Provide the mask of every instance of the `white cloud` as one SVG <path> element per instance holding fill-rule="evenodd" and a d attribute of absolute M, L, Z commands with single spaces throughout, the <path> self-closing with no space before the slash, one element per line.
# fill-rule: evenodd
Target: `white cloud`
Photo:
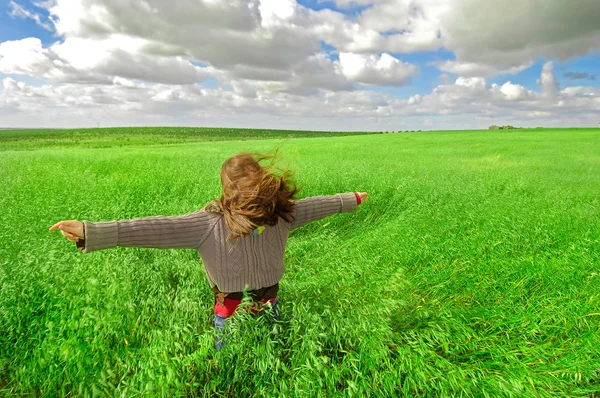
<path fill-rule="evenodd" d="M 546 111 L 531 111 L 527 113 L 527 117 L 532 118 L 545 118 L 551 116 L 551 113 Z"/>
<path fill-rule="evenodd" d="M 134 3 L 117 0 L 57 0 L 56 4 L 48 9 L 54 18 L 57 33 L 67 38 L 79 38 L 86 41 L 106 40 L 117 35 L 122 38 L 127 36 L 144 42 L 144 47 L 138 48 L 139 52 L 168 56 L 182 56 L 209 64 L 217 68 L 231 71 L 240 66 L 242 71 L 253 68 L 276 69 L 283 71 L 313 54 L 319 47 L 319 39 L 304 28 L 296 27 L 294 21 L 297 6 L 294 0 L 231 0 L 203 2 L 180 1 L 175 8 L 171 3 L 160 0 L 149 0 Z M 120 42 L 113 42 L 114 47 L 119 48 Z"/>
<path fill-rule="evenodd" d="M 419 51 L 432 51 L 442 47 L 454 53 L 456 60 L 436 63 L 442 71 L 461 75 L 478 76 L 492 76 L 503 73 L 516 73 L 531 66 L 537 58 L 564 59 L 584 55 L 600 47 L 600 7 L 597 0 L 580 0 L 576 6 L 562 0 L 545 0 L 542 5 L 539 0 L 489 0 L 483 6 L 480 0 L 381 0 L 366 2 L 372 5 L 360 13 L 356 21 L 336 19 L 336 27 L 322 28 L 324 37 L 341 51 L 373 53 L 382 52 L 405 53 Z M 337 1 L 338 5 L 353 3 L 348 1 Z M 329 15 L 332 25 L 334 19 Z"/>
<path fill-rule="evenodd" d="M 556 84 L 552 63 L 547 63 L 542 70 L 540 81 L 542 88 L 541 92 L 534 92 L 518 84 L 514 84 L 509 81 L 501 85 L 495 84 L 488 84 L 484 78 L 476 77 L 458 77 L 454 84 L 443 84 L 435 88 L 431 94 L 424 96 L 418 101 L 406 101 L 405 115 L 422 114 L 454 115 L 475 114 L 481 121 L 487 121 L 491 124 L 509 124 L 525 126 L 535 126 L 541 123 L 551 123 L 556 126 L 583 126 L 595 125 L 594 120 L 600 110 L 600 89 L 591 87 L 570 87 L 561 91 Z M 531 118 L 536 120 L 530 123 Z"/>
<path fill-rule="evenodd" d="M 203 62 L 240 78 L 253 79 L 257 69 L 276 70 L 282 74 L 320 51 L 320 40 L 335 46 L 337 51 L 369 54 L 431 51 L 443 47 L 455 53 L 457 60 L 436 62 L 440 70 L 463 76 L 491 76 L 501 73 L 516 73 L 531 66 L 534 59 L 541 57 L 562 59 L 583 54 L 600 47 L 600 8 L 595 0 L 581 0 L 575 8 L 560 0 L 546 0 L 542 8 L 537 0 L 491 0 L 483 8 L 477 0 L 394 0 L 362 1 L 337 0 L 337 6 L 369 5 L 354 19 L 328 9 L 314 11 L 297 4 L 296 0 L 266 0 L 180 1 L 177 7 L 161 0 L 149 0 L 125 3 L 118 0 L 57 0 L 46 4 L 57 34 L 66 38 L 79 38 L 86 42 L 114 37 L 133 38 L 145 43 L 138 51 L 148 55 L 178 56 Z M 45 23 L 37 15 L 11 0 L 13 13 Z M 117 51 L 119 42 L 113 42 L 112 51 Z"/>
<path fill-rule="evenodd" d="M 113 85 L 120 86 L 133 89 L 143 87 L 142 85 L 134 82 L 134 81 L 124 78 L 117 76 L 115 76 L 112 81 Z"/>
<path fill-rule="evenodd" d="M 464 77 L 460 76 L 462 77 L 457 78 L 455 84 L 457 86 L 462 86 L 474 91 L 481 91 L 486 89 L 486 84 L 485 79 L 478 77 Z"/>
<path fill-rule="evenodd" d="M 310 18 L 313 25 L 313 30 L 319 34 L 321 38 L 342 52 L 369 53 L 389 52 L 394 53 L 406 53 L 418 51 L 432 51 L 438 49 L 441 45 L 439 26 L 439 15 L 445 8 L 420 3 L 435 3 L 435 0 L 381 0 L 362 12 L 355 21 L 347 18 L 342 14 L 326 10 L 311 13 Z"/>
<path fill-rule="evenodd" d="M 285 25 L 286 21 L 292 18 L 295 12 L 296 3 L 295 0 L 260 0 L 259 10 L 261 17 L 261 26 L 266 27 L 280 25 Z"/>
<path fill-rule="evenodd" d="M 292 86 L 298 87 L 303 87 L 315 89 L 320 88 L 336 91 L 341 90 L 352 90 L 352 84 L 347 77 L 343 73 L 340 67 L 339 63 L 334 63 L 326 53 L 319 53 L 312 56 L 308 57 L 306 61 L 293 68 L 294 77 Z"/>
<path fill-rule="evenodd" d="M 355 82 L 370 85 L 384 85 L 397 86 L 405 84 L 410 81 L 410 78 L 418 72 L 418 68 L 414 65 L 400 61 L 400 60 L 386 53 L 379 56 L 375 55 L 365 55 L 340 52 L 339 57 L 339 63 L 343 74 L 349 79 Z"/>
<path fill-rule="evenodd" d="M 517 84 L 513 84 L 509 81 L 499 87 L 500 92 L 502 93 L 507 100 L 512 101 L 522 100 L 526 99 L 531 96 L 531 92 L 530 92 L 522 86 Z M 494 89 L 498 87 L 497 85 L 491 85 Z"/>
<path fill-rule="evenodd" d="M 537 58 L 554 58 L 565 59 L 586 54 L 595 49 L 600 48 L 600 8 L 597 0 L 580 0 L 576 5 L 560 0 L 548 0 L 541 2 L 537 0 L 498 0 L 486 2 L 484 8 L 479 0 L 452 0 L 440 21 L 444 46 L 453 52 L 460 63 L 471 63 L 503 71 L 529 64 Z"/>
<path fill-rule="evenodd" d="M 486 78 L 503 74 L 516 74 L 532 66 L 535 60 L 575 57 L 600 47 L 600 8 L 595 0 L 581 0 L 575 8 L 561 0 L 546 0 L 542 8 L 537 0 L 491 0 L 483 7 L 478 0 L 335 0 L 338 7 L 360 7 L 361 11 L 353 17 L 330 9 L 312 10 L 292 0 L 183 0 L 176 3 L 157 0 L 126 2 L 118 0 L 52 0 L 35 6 L 48 9 L 50 20 L 11 0 L 12 17 L 28 18 L 53 29 L 58 41 L 45 47 L 37 37 L 0 43 L 0 73 L 12 76 L 0 91 L 0 112 L 3 122 L 21 117 L 24 123 L 69 119 L 65 109 L 74 109 L 74 120 L 89 120 L 106 112 L 116 115 L 113 121 L 144 120 L 186 120 L 190 123 L 228 121 L 250 115 L 261 115 L 273 122 L 285 117 L 298 121 L 319 118 L 331 118 L 331 126 L 347 126 L 355 130 L 360 123 L 379 125 L 403 117 L 468 115 L 473 120 L 512 118 L 518 121 L 534 117 L 561 123 L 571 120 L 579 124 L 596 117 L 600 105 L 598 89 L 587 86 L 559 88 L 551 62 L 544 66 L 536 92 L 508 81 L 503 84 L 489 84 Z M 441 60 L 433 64 L 447 74 L 439 75 L 441 83 L 428 94 L 422 91 L 400 98 L 370 90 L 370 86 L 406 86 L 419 71 L 418 66 L 407 62 L 404 53 L 442 49 L 453 53 L 452 60 Z M 39 86 L 16 81 L 18 75 L 60 84 Z M 218 88 L 207 89 L 198 84 L 209 76 L 217 80 Z M 47 113 L 49 119 L 31 117 Z"/>
<path fill-rule="evenodd" d="M 32 38 L 0 43 L 0 72 L 7 74 L 23 74 L 54 82 L 95 83 L 109 83 L 113 76 L 118 76 L 149 81 L 179 84 L 194 83 L 202 80 L 212 72 L 212 68 L 201 68 L 180 57 L 150 56 L 138 50 L 144 46 L 144 40 L 117 36 L 102 40 L 88 41 L 77 38 L 68 38 L 62 43 L 57 43 L 43 49 L 40 39 Z"/>
<path fill-rule="evenodd" d="M 406 127 L 409 119 L 430 120 L 429 128 L 451 127 L 453 118 L 466 118 L 456 128 L 486 127 L 491 124 L 511 124 L 521 126 L 534 126 L 546 123 L 577 126 L 595 125 L 600 106 L 600 89 L 592 87 L 571 87 L 557 91 L 553 99 L 540 92 L 533 92 L 520 85 L 508 82 L 501 85 L 488 83 L 483 77 L 458 77 L 455 82 L 439 85 L 426 95 L 415 94 L 404 100 L 376 91 L 326 91 L 316 95 L 269 89 L 264 82 L 251 85 L 244 81 L 234 84 L 233 91 L 203 88 L 197 85 L 173 85 L 142 83 L 115 77 L 111 84 L 97 84 L 89 85 L 71 84 L 34 86 L 5 77 L 0 92 L 0 114 L 5 125 L 21 121 L 21 125 L 37 126 L 94 125 L 97 120 L 103 125 L 155 124 L 203 125 L 286 128 L 292 120 L 296 128 L 347 130 L 397 130 L 398 124 Z M 548 66 L 542 74 L 553 74 L 552 69 Z"/>
<path fill-rule="evenodd" d="M 504 68 L 490 64 L 484 64 L 469 62 L 447 61 L 436 62 L 432 64 L 444 72 L 453 73 L 462 76 L 470 76 L 489 77 L 501 74 L 516 74 L 532 66 L 534 62 L 530 61 L 520 65 Z"/>
<path fill-rule="evenodd" d="M 0 72 L 26 74 L 49 81 L 66 82 L 110 82 L 114 76 L 172 84 L 196 83 L 209 75 L 216 77 L 222 83 L 241 87 L 240 80 L 249 80 L 245 87 L 253 85 L 253 81 L 263 81 L 262 86 L 278 91 L 313 92 L 317 89 L 336 90 L 352 89 L 352 85 L 329 59 L 323 59 L 317 30 L 313 30 L 316 14 L 297 4 L 295 0 L 230 0 L 197 2 L 193 1 L 179 2 L 177 7 L 161 0 L 150 0 L 126 4 L 117 0 L 57 0 L 47 5 L 57 34 L 63 37 L 63 41 L 42 49 L 40 40 L 22 41 L 12 44 L 18 51 L 4 52 L 4 66 Z M 24 58 L 35 58 L 35 65 L 20 62 Z M 189 62 L 193 61 L 209 67 L 200 67 Z"/>
<path fill-rule="evenodd" d="M 553 62 L 547 62 L 543 67 L 542 73 L 540 78 L 537 82 L 540 86 L 542 90 L 542 94 L 548 97 L 555 97 L 559 89 L 558 83 L 554 74 L 554 67 Z"/>

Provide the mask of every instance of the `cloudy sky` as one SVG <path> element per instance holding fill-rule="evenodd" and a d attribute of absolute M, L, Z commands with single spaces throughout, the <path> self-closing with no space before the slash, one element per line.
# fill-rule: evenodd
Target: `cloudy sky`
<path fill-rule="evenodd" d="M 2 0 L 0 10 L 0 127 L 82 127 L 136 125 L 216 126 L 329 130 L 369 130 L 380 131 L 481 128 L 497 123 L 528 127 L 545 126 L 597 126 L 600 121 L 600 0 L 328 0 Z"/>

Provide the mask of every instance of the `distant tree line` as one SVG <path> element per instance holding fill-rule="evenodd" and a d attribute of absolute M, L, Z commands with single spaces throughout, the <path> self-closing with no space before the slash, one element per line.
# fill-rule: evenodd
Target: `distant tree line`
<path fill-rule="evenodd" d="M 518 129 L 518 127 L 515 127 L 511 125 L 498 126 L 496 125 L 491 125 L 490 127 L 489 125 L 489 130 L 501 130 L 514 129 Z"/>
<path fill-rule="evenodd" d="M 405 133 L 410 132 L 420 132 L 423 130 L 404 130 L 406 131 L 399 130 L 399 131 L 395 132 L 397 131 L 384 131 L 380 133 L 400 133 L 407 132 Z"/>

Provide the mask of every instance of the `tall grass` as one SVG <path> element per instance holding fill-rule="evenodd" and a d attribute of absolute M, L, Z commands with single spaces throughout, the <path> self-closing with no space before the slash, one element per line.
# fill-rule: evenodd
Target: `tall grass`
<path fill-rule="evenodd" d="M 69 242 L 46 230 L 62 218 L 98 221 L 160 215 L 176 215 L 195 210 L 219 194 L 218 168 L 227 156 L 243 150 L 270 150 L 282 140 L 200 143 L 168 146 L 109 148 L 38 148 L 34 151 L 3 151 L 0 160 L 0 224 L 0 391 L 6 395 L 213 396 L 515 396 L 598 396 L 600 389 L 600 134 L 592 130 L 528 131 L 397 134 L 287 140 L 283 147 L 307 196 L 367 190 L 373 197 L 353 214 L 336 215 L 293 232 L 286 253 L 287 270 L 280 289 L 282 321 L 273 327 L 261 318 L 237 319 L 234 341 L 221 352 L 213 351 L 212 295 L 195 251 L 119 248 L 83 255 Z"/>

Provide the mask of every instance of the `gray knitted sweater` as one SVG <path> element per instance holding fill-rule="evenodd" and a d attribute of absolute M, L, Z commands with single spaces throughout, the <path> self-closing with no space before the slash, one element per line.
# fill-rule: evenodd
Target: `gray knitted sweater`
<path fill-rule="evenodd" d="M 328 196 L 319 196 L 298 200 L 293 214 L 295 218 L 291 224 L 280 219 L 276 226 L 267 226 L 259 235 L 249 235 L 226 241 L 229 232 L 222 214 L 200 210 L 180 216 L 157 216 L 128 220 L 104 222 L 96 222 L 84 221 L 85 229 L 85 240 L 84 253 L 120 246 L 154 248 L 185 248 L 196 249 L 200 254 L 211 287 L 215 286 L 222 292 L 239 292 L 245 289 L 252 290 L 274 285 L 279 282 L 285 271 L 283 258 L 289 232 L 310 222 L 322 219 L 335 213 L 355 211 L 357 204 L 355 193 L 345 193 Z"/>

